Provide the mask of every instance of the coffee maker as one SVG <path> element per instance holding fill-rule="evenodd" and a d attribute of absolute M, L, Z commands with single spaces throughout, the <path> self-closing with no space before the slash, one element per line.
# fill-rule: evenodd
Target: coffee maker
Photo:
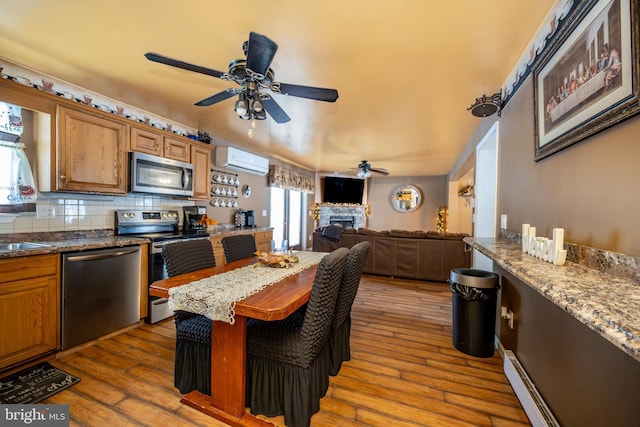
<path fill-rule="evenodd" d="M 249 211 L 245 211 L 245 221 L 244 226 L 247 227 L 253 227 L 255 226 L 254 219 L 254 211 L 252 210 L 247 210 Z"/>
<path fill-rule="evenodd" d="M 183 233 L 188 234 L 195 234 L 204 233 L 206 228 L 206 224 L 201 221 L 206 214 L 207 208 L 203 206 L 186 206 L 182 208 L 184 213 L 183 224 Z"/>

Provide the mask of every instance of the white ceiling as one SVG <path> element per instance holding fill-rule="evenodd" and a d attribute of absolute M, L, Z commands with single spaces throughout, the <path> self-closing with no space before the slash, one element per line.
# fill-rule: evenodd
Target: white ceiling
<path fill-rule="evenodd" d="M 375 167 L 387 168 L 394 177 L 447 174 L 480 121 L 466 110 L 480 95 L 497 93 L 510 74 L 555 2 L 551 0 L 462 0 L 448 1 L 400 0 L 388 3 L 369 0 L 247 0 L 240 2 L 209 0 L 114 0 L 97 2 L 84 0 L 3 0 L 0 17 L 0 57 L 210 133 L 215 138 L 319 172 L 344 172 L 365 158 Z M 337 89 L 340 97 L 335 104 L 278 95 L 273 96 L 293 120 L 282 125 L 270 120 L 258 122 L 252 138 L 247 135 L 249 124 L 233 112 L 234 98 L 209 107 L 195 107 L 192 103 L 236 84 L 145 60 L 143 54 L 149 51 L 226 72 L 230 61 L 243 57 L 242 45 L 251 30 L 267 36 L 280 45 L 272 64 L 276 81 Z"/>

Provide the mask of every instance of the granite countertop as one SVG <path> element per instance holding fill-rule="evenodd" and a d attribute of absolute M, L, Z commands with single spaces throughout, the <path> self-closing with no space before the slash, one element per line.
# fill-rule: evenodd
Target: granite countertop
<path fill-rule="evenodd" d="M 251 232 L 266 231 L 273 230 L 273 227 L 219 227 L 210 227 L 206 229 L 210 236 L 216 237 L 237 234 L 246 234 L 247 232 Z"/>
<path fill-rule="evenodd" d="M 94 231 L 71 233 L 41 233 L 25 234 L 0 237 L 0 243 L 23 242 L 31 242 L 46 245 L 34 248 L 17 250 L 0 250 L 0 259 L 56 253 L 60 253 L 95 249 L 136 245 L 151 243 L 149 239 L 140 237 L 105 235 L 111 230 L 98 230 Z M 211 237 L 223 236 L 253 232 L 273 230 L 273 227 L 218 227 L 220 228 L 206 231 Z"/>
<path fill-rule="evenodd" d="M 94 237 L 78 238 L 62 240 L 27 240 L 30 242 L 34 242 L 45 246 L 29 249 L 0 251 L 0 259 L 56 253 L 79 251 L 91 249 L 118 247 L 137 245 L 149 243 L 148 239 L 136 237 L 118 236 L 102 236 L 98 237 Z"/>
<path fill-rule="evenodd" d="M 473 248 L 490 258 L 504 269 L 610 342 L 640 362 L 640 285 L 632 280 L 621 278 L 567 261 L 563 266 L 556 266 L 522 252 L 520 245 L 501 239 L 468 237 L 463 240 Z"/>

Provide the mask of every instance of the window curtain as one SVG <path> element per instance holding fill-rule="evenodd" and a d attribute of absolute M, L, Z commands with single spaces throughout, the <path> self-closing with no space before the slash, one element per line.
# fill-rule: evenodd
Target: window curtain
<path fill-rule="evenodd" d="M 308 176 L 282 167 L 278 165 L 269 165 L 268 184 L 271 187 L 279 187 L 288 190 L 292 190 L 312 194 L 315 192 L 315 181 L 314 177 Z"/>

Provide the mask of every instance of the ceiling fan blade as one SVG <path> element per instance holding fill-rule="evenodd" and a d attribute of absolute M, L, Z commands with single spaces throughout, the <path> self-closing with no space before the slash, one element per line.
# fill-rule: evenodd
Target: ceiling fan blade
<path fill-rule="evenodd" d="M 262 99 L 264 107 L 268 114 L 278 123 L 285 123 L 291 120 L 290 118 L 279 105 L 274 99 L 269 96 L 263 96 Z"/>
<path fill-rule="evenodd" d="M 312 87 L 292 84 L 282 83 L 274 83 L 272 86 L 272 90 L 277 93 L 292 96 L 328 102 L 335 102 L 339 96 L 337 90 L 324 88 Z"/>
<path fill-rule="evenodd" d="M 259 76 L 256 78 L 262 79 L 266 74 L 278 48 L 277 44 L 265 36 L 254 32 L 250 32 L 247 54 L 247 59 L 246 68 Z"/>
<path fill-rule="evenodd" d="M 382 168 L 370 168 L 369 170 L 372 172 L 380 174 L 385 176 L 389 175 L 389 173 L 386 169 Z"/>
<path fill-rule="evenodd" d="M 232 89 L 225 89 L 225 90 L 211 96 L 203 99 L 193 104 L 199 106 L 209 106 L 227 99 L 234 96 L 237 93 Z"/>
<path fill-rule="evenodd" d="M 143 54 L 148 60 L 171 66 L 178 68 L 203 74 L 208 75 L 219 78 L 224 74 L 217 70 L 192 64 L 179 60 L 173 59 L 156 53 L 150 52 Z"/>

